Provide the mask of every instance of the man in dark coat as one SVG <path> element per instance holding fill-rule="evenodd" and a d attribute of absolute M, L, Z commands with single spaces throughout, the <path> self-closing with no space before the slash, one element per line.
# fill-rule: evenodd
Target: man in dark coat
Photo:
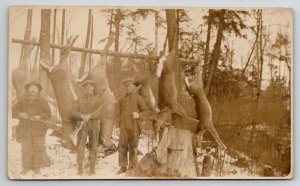
<path fill-rule="evenodd" d="M 84 94 L 82 97 L 78 98 L 77 103 L 75 107 L 75 111 L 72 115 L 76 118 L 85 123 L 85 124 L 79 132 L 78 134 L 77 149 L 77 157 L 78 171 L 78 175 L 83 175 L 83 165 L 87 140 L 87 137 L 89 137 L 89 175 L 95 174 L 95 167 L 97 156 L 97 146 L 99 138 L 100 126 L 99 120 L 100 118 L 100 112 L 96 111 L 100 108 L 100 99 L 94 95 L 94 90 L 95 86 L 93 80 L 86 80 L 82 85 L 84 88 Z"/>
<path fill-rule="evenodd" d="M 118 143 L 119 151 L 119 166 L 121 167 L 118 173 L 126 172 L 128 163 L 128 157 L 127 153 L 129 152 L 129 165 L 128 169 L 132 169 L 136 166 L 137 162 L 137 149 L 139 141 L 140 131 L 141 129 L 139 125 L 139 120 L 145 118 L 149 114 L 149 110 L 142 97 L 136 93 L 136 88 L 134 79 L 130 78 L 123 81 L 123 85 L 125 86 L 126 91 L 126 95 L 119 101 L 118 106 L 118 116 L 120 128 L 119 145 Z"/>
<path fill-rule="evenodd" d="M 39 93 L 42 89 L 42 87 L 39 83 L 35 82 L 31 82 L 25 85 L 25 89 L 27 93 L 27 95 L 18 101 L 13 107 L 12 114 L 13 118 L 17 118 L 20 120 L 17 129 L 17 140 L 21 143 L 22 151 L 22 163 L 23 169 L 22 174 L 26 174 L 29 170 L 33 169 L 35 174 L 39 174 L 43 159 L 44 148 L 45 138 L 47 127 L 45 120 L 49 119 L 51 116 L 51 111 L 49 106 L 46 100 L 40 97 Z"/>

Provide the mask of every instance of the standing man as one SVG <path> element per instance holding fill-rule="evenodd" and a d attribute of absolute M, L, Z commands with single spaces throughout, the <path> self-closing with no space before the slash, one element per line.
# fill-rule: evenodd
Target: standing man
<path fill-rule="evenodd" d="M 120 128 L 119 145 L 118 143 L 119 149 L 119 166 L 121 167 L 118 172 L 119 174 L 127 171 L 128 157 L 127 153 L 129 152 L 129 165 L 128 170 L 132 169 L 136 166 L 137 162 L 137 149 L 139 141 L 140 131 L 141 130 L 137 120 L 145 118 L 149 111 L 142 97 L 136 93 L 136 88 L 134 79 L 130 78 L 122 81 L 126 91 L 126 95 L 119 101 L 118 116 Z"/>
<path fill-rule="evenodd" d="M 17 129 L 17 140 L 21 143 L 22 153 L 22 163 L 23 169 L 21 174 L 25 174 L 32 169 L 35 174 L 39 174 L 42 165 L 45 141 L 45 137 L 47 129 L 46 120 L 51 117 L 51 111 L 49 106 L 46 100 L 40 97 L 40 91 L 42 90 L 42 86 L 36 82 L 31 82 L 27 84 L 26 83 L 25 88 L 27 95 L 21 99 L 15 104 L 13 108 L 12 113 L 13 118 L 17 118 L 20 120 Z"/>
<path fill-rule="evenodd" d="M 77 157 L 78 171 L 78 175 L 83 175 L 83 163 L 84 161 L 87 137 L 89 137 L 89 147 L 88 145 L 89 153 L 89 175 L 95 174 L 95 167 L 97 156 L 97 148 L 99 137 L 100 127 L 99 118 L 101 113 L 97 111 L 100 107 L 100 99 L 94 95 L 95 84 L 94 84 L 93 80 L 87 80 L 82 83 L 82 85 L 84 88 L 84 94 L 82 97 L 78 98 L 77 103 L 75 107 L 75 111 L 72 115 L 76 118 L 80 118 L 81 121 L 85 123 L 85 124 L 79 132 L 78 134 L 77 149 Z"/>

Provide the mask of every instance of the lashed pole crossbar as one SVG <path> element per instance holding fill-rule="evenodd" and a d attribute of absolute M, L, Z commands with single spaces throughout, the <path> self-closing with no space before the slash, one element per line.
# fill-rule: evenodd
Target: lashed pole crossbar
<path fill-rule="evenodd" d="M 87 48 L 71 47 L 70 51 L 84 52 L 88 53 L 105 55 L 112 56 L 129 58 L 142 59 L 158 60 L 160 57 L 161 56 L 150 55 L 140 54 L 126 53 L 110 51 L 107 51 L 107 53 L 103 50 L 91 49 Z M 28 40 L 14 39 L 13 37 L 12 42 L 13 43 L 26 44 L 35 46 L 39 46 L 41 44 L 38 42 L 33 42 Z M 188 59 L 180 58 L 180 61 L 186 63 L 198 63 L 199 61 L 200 60 L 194 59 Z M 68 49 L 67 46 L 55 44 L 50 43 L 50 48 L 64 49 Z"/>

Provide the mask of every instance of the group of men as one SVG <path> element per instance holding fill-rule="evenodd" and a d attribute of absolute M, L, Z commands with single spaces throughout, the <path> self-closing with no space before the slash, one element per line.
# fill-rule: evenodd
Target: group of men
<path fill-rule="evenodd" d="M 38 175 L 42 166 L 46 132 L 47 130 L 47 121 L 51 116 L 51 110 L 46 100 L 39 95 L 42 89 L 41 83 L 31 82 L 25 85 L 26 96 L 22 97 L 13 107 L 13 117 L 20 120 L 17 129 L 17 139 L 20 143 L 22 148 L 22 163 L 23 169 L 21 173 L 24 174 L 31 170 Z M 135 79 L 129 78 L 122 81 L 126 92 L 124 97 L 119 100 L 116 114 L 120 129 L 120 133 L 118 146 L 119 156 L 119 163 L 120 169 L 117 173 L 122 173 L 134 168 L 137 163 L 137 151 L 141 129 L 139 123 L 149 112 L 147 107 L 143 98 L 136 93 Z M 89 151 L 89 175 L 95 174 L 95 167 L 97 159 L 97 152 L 100 128 L 100 108 L 104 106 L 99 97 L 94 94 L 95 88 L 95 82 L 92 80 L 87 80 L 82 83 L 84 90 L 84 95 L 78 98 L 71 116 L 78 119 L 78 124 L 83 124 L 81 129 L 78 133 L 77 142 L 77 161 L 78 175 L 83 175 L 85 154 L 87 139 L 89 139 L 89 143 L 88 147 Z"/>

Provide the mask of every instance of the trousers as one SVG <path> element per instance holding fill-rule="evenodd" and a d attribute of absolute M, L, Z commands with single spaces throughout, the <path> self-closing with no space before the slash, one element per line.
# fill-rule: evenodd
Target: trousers
<path fill-rule="evenodd" d="M 137 149 L 139 141 L 140 131 L 141 130 L 137 127 L 133 129 L 120 128 L 119 147 L 119 166 L 122 167 L 127 167 L 128 163 L 128 151 L 129 153 L 129 167 L 133 167 L 136 166 L 138 160 L 137 157 Z"/>
<path fill-rule="evenodd" d="M 100 128 L 98 120 L 90 120 L 80 131 L 78 134 L 77 141 L 77 162 L 78 164 L 82 164 L 84 162 L 85 152 L 86 147 L 87 137 L 89 138 L 89 144 L 88 148 L 89 152 L 89 162 L 90 166 L 95 166 L 97 155 L 97 149 L 99 137 Z"/>
<path fill-rule="evenodd" d="M 26 135 L 28 136 L 23 136 L 21 142 L 21 148 L 23 168 L 31 169 L 32 168 L 41 168 L 43 159 L 44 144 L 45 140 L 45 136 L 43 135 L 36 135 L 38 136 L 30 135 Z"/>

